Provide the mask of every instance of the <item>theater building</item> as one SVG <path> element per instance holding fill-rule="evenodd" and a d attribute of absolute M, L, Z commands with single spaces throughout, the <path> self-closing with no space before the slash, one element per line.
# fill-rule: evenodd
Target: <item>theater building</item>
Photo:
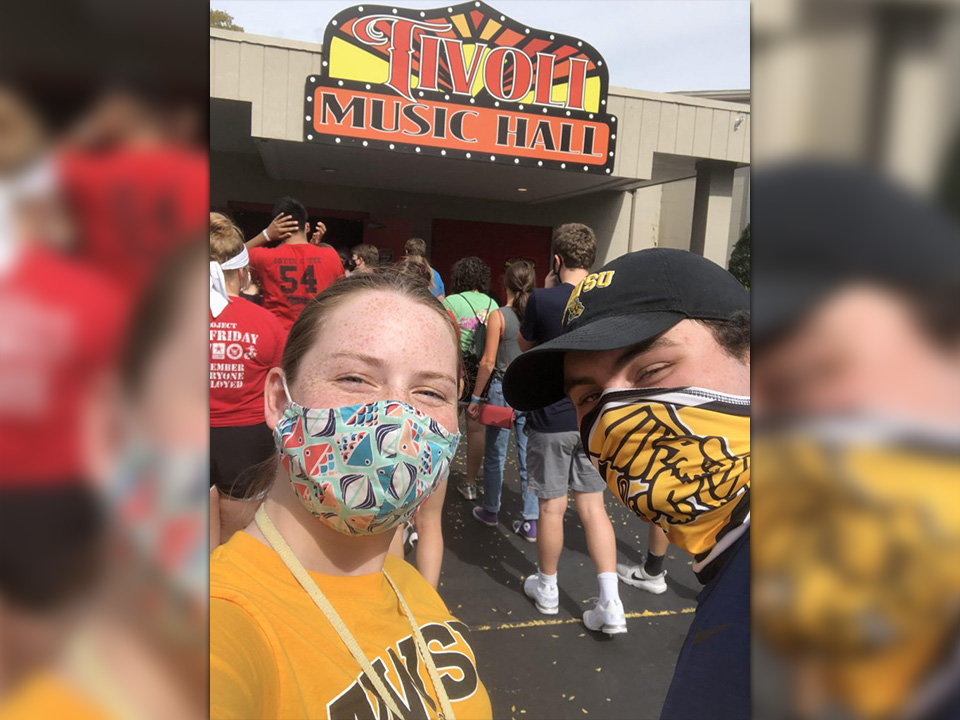
<path fill-rule="evenodd" d="M 297 196 L 328 229 L 326 241 L 339 248 L 365 242 L 378 246 L 383 262 L 400 258 L 407 237 L 425 238 L 433 265 L 446 277 L 455 259 L 471 254 L 485 258 L 497 276 L 513 257 L 534 260 L 541 280 L 547 265 L 551 228 L 565 222 L 584 222 L 596 229 L 599 265 L 629 251 L 658 246 L 690 249 L 724 265 L 749 216 L 750 107 L 748 90 L 678 94 L 609 87 L 606 62 L 586 40 L 526 26 L 480 1 L 430 11 L 353 7 L 340 12 L 327 27 L 323 45 L 216 29 L 210 29 L 211 207 L 231 214 L 250 237 L 267 225 L 272 202 L 284 195 Z"/>

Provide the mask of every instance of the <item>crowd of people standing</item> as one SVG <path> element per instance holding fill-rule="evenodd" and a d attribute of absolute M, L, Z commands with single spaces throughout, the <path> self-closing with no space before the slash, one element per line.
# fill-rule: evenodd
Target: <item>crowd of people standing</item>
<path fill-rule="evenodd" d="M 311 227 L 302 204 L 286 197 L 277 204 L 269 227 L 249 241 L 227 217 L 211 212 L 211 408 L 211 546 L 211 711 L 214 717 L 362 717 L 379 705 L 379 716 L 491 717 L 465 626 L 452 617 L 437 592 L 443 556 L 442 511 L 449 479 L 483 526 L 499 526 L 506 455 L 514 435 L 522 498 L 520 516 L 508 519 L 510 531 L 537 545 L 538 565 L 522 585 L 536 612 L 558 613 L 558 574 L 568 497 L 572 493 L 597 575 L 598 597 L 582 616 L 585 628 L 614 637 L 628 632 L 619 581 L 656 593 L 667 590 L 663 560 L 669 541 L 692 554 L 705 589 L 703 621 L 734 626 L 721 643 L 685 643 L 663 717 L 690 717 L 703 706 L 684 689 L 694 682 L 720 688 L 735 711 L 748 707 L 748 612 L 749 446 L 743 447 L 741 419 L 749 408 L 749 355 L 729 342 L 727 327 L 748 307 L 745 292 L 725 271 L 695 255 L 656 250 L 627 255 L 592 273 L 598 241 L 590 227 L 572 222 L 554 230 L 545 287 L 537 288 L 534 262 L 514 260 L 499 279 L 503 306 L 492 292 L 491 268 L 477 256 L 456 261 L 445 286 L 419 238 L 408 239 L 402 260 L 380 268 L 378 248 L 363 243 L 342 254 L 326 243 L 323 223 Z M 603 501 L 606 489 L 651 524 L 647 557 L 640 566 L 618 566 L 614 532 Z M 638 372 L 638 358 L 700 343 L 728 373 L 701 383 L 691 360 L 655 358 Z M 736 441 L 723 442 L 723 452 L 695 455 L 685 447 L 700 440 L 697 415 L 705 412 L 728 421 Z M 451 460 L 459 443 L 466 442 L 466 473 L 451 479 Z M 454 655 L 463 681 L 453 684 L 438 674 Z M 716 289 L 703 296 L 687 288 L 691 278 Z M 402 560 L 416 537 L 416 571 Z M 571 378 L 566 362 L 591 357 Z M 655 470 L 657 492 L 641 487 Z M 396 688 L 384 679 L 389 668 L 400 680 Z M 598 378 L 595 367 L 607 367 L 610 378 Z M 672 394 L 644 388 L 682 387 Z M 446 654 L 429 647 L 438 639 Z M 650 443 L 641 433 L 660 433 Z"/>

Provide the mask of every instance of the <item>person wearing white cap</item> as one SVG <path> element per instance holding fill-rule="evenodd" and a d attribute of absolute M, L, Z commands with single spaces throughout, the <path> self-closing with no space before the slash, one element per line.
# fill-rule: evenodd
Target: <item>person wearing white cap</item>
<path fill-rule="evenodd" d="M 267 372 L 281 362 L 285 332 L 276 317 L 270 312 L 238 296 L 248 270 L 248 256 L 241 232 L 227 217 L 217 213 L 210 213 L 210 478 L 218 493 L 238 500 L 243 499 L 245 490 L 244 471 L 269 458 L 274 451 L 273 435 L 264 420 L 263 388 Z M 241 510 L 249 505 L 232 503 L 224 499 L 220 503 L 223 522 L 222 537 L 225 541 L 236 527 L 228 520 L 233 514 L 228 508 Z"/>

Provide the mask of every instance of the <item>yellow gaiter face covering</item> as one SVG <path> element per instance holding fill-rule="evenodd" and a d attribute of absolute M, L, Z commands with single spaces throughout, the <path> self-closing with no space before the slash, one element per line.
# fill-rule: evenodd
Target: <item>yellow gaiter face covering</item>
<path fill-rule="evenodd" d="M 602 395 L 596 407 L 584 417 L 581 427 L 583 447 L 612 492 L 637 515 L 664 528 L 670 541 L 695 556 L 694 570 L 698 573 L 743 534 L 749 524 L 750 438 L 750 398 L 691 388 L 609 390 Z"/>
<path fill-rule="evenodd" d="M 850 415 L 771 427 L 758 434 L 756 447 L 762 468 L 752 558 L 752 617 L 754 635 L 787 661 L 800 661 L 820 674 L 833 701 L 859 718 L 924 717 L 954 691 L 960 650 L 960 435 L 941 428 L 912 425 L 900 419 Z"/>

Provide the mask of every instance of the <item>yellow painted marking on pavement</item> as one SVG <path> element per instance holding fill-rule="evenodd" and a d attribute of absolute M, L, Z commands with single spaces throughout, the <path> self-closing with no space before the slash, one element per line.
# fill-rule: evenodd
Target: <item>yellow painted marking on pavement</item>
<path fill-rule="evenodd" d="M 568 619 L 546 620 L 536 620 L 514 623 L 504 623 L 496 625 L 482 625 L 471 628 L 472 632 L 478 632 L 492 630 L 502 630 L 552 626 L 567 624 L 578 624 L 583 622 L 581 618 L 570 618 Z M 671 616 L 694 613 L 696 609 L 691 607 L 678 610 L 646 611 L 624 614 L 627 619 Z"/>

